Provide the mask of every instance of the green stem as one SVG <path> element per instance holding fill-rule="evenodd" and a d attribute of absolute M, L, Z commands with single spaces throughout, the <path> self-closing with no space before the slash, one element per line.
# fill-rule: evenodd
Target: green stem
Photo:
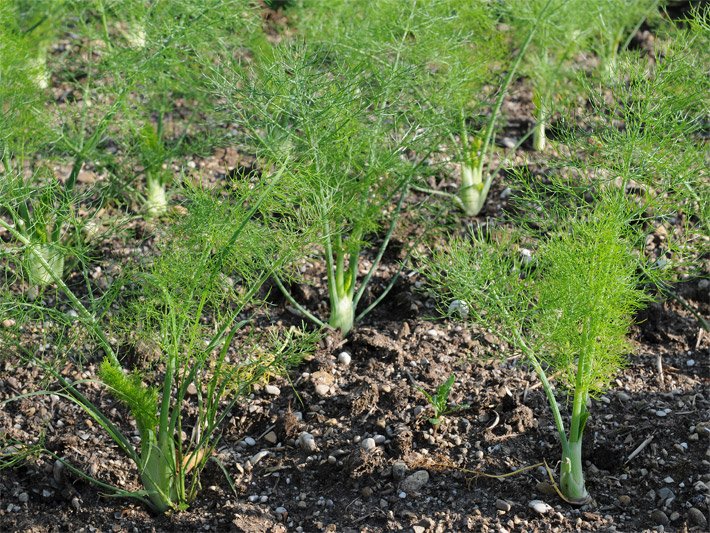
<path fill-rule="evenodd" d="M 582 438 L 578 440 L 570 440 L 567 448 L 563 451 L 560 472 L 560 488 L 563 495 L 572 503 L 579 504 L 583 504 L 588 502 L 590 498 L 585 485 L 584 473 L 582 461 Z"/>
<path fill-rule="evenodd" d="M 275 282 L 283 295 L 291 305 L 292 305 L 302 314 L 307 318 L 319 326 L 323 328 L 330 328 L 330 326 L 322 321 L 314 315 L 308 311 L 305 307 L 298 303 L 295 299 L 286 288 L 278 276 L 272 276 Z"/>

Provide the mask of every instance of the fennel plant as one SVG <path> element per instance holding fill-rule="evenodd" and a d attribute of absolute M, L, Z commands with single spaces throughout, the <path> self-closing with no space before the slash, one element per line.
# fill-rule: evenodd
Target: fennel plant
<path fill-rule="evenodd" d="M 532 80 L 532 100 L 534 108 L 533 148 L 538 151 L 545 150 L 547 137 L 546 130 L 556 106 L 556 100 L 562 89 L 563 82 L 570 78 L 571 61 L 576 53 L 586 48 L 591 28 L 587 18 L 593 16 L 592 6 L 584 0 L 509 0 L 502 4 L 504 12 L 504 19 L 510 23 L 521 41 L 527 40 L 532 28 L 535 28 L 530 48 L 521 67 L 521 73 Z"/>
<path fill-rule="evenodd" d="M 503 61 L 506 49 L 501 32 L 496 31 L 496 16 L 491 6 L 484 2 L 469 2 L 458 0 L 434 0 L 426 2 L 390 0 L 370 0 L 363 2 L 342 1 L 325 4 L 315 1 L 304 2 L 297 21 L 298 28 L 309 39 L 327 43 L 345 54 L 352 62 L 364 63 L 374 72 L 384 73 L 406 67 L 409 74 L 399 82 L 405 85 L 399 104 L 402 110 L 411 116 L 413 121 L 426 127 L 433 151 L 438 151 L 440 145 L 445 145 L 452 160 L 461 165 L 461 182 L 459 195 L 427 189 L 426 192 L 449 197 L 469 215 L 476 215 L 482 208 L 490 183 L 483 184 L 483 163 L 493 139 L 493 132 L 500 104 L 517 66 L 517 60 L 500 91 L 500 100 L 483 132 L 470 142 L 471 124 L 482 113 L 488 99 L 486 86 L 494 85 L 496 72 L 489 66 Z"/>
<path fill-rule="evenodd" d="M 373 275 L 377 269 L 394 228 L 416 164 L 406 160 L 405 151 L 414 147 L 418 138 L 415 125 L 408 122 L 396 106 L 400 86 L 393 81 L 399 73 L 388 73 L 386 77 L 377 77 L 367 70 L 343 60 L 333 48 L 284 45 L 276 48 L 269 58 L 242 71 L 222 73 L 215 81 L 219 92 L 230 103 L 233 114 L 248 133 L 247 139 L 264 166 L 277 168 L 285 173 L 271 209 L 298 220 L 301 227 L 310 229 L 311 241 L 308 249 L 324 257 L 329 301 L 329 319 L 323 321 L 295 300 L 278 276 L 277 283 L 290 302 L 306 316 L 321 326 L 329 326 L 345 334 L 371 309 L 372 305 L 358 314 L 357 308 Z M 390 225 L 371 266 L 360 280 L 361 255 L 383 224 Z"/>
<path fill-rule="evenodd" d="M 110 324 L 94 315 L 58 277 L 54 280 L 78 312 L 79 320 L 93 332 L 106 356 L 98 371 L 101 384 L 128 409 L 140 435 L 139 445 L 82 392 L 82 383 L 69 381 L 49 365 L 44 366 L 59 383 L 60 388 L 19 396 L 10 401 L 37 394 L 57 394 L 78 404 L 114 441 L 119 448 L 136 465 L 143 489 L 129 492 L 89 476 L 59 457 L 71 471 L 115 495 L 138 500 L 157 512 L 185 509 L 200 488 L 200 475 L 220 439 L 220 427 L 237 400 L 245 395 L 256 381 L 285 370 L 313 347 L 316 337 L 291 331 L 285 337 L 243 342 L 238 348 L 234 342 L 247 323 L 249 310 L 263 282 L 289 257 L 288 239 L 268 239 L 265 235 L 266 228 L 252 218 L 259 211 L 261 222 L 268 213 L 260 211 L 264 200 L 272 189 L 273 183 L 231 200 L 216 200 L 210 192 L 195 190 L 188 192 L 187 215 L 169 227 L 160 247 L 162 252 L 149 267 L 129 268 L 120 285 L 128 290 L 113 291 L 125 298 L 123 310 Z M 110 334 L 122 331 L 142 336 L 156 348 L 157 361 L 131 369 L 121 361 L 122 348 L 116 349 L 108 339 Z"/>
<path fill-rule="evenodd" d="M 128 157 L 126 161 L 110 161 L 120 180 L 129 183 L 135 181 L 136 167 L 140 168 L 144 177 L 143 212 L 148 219 L 164 215 L 168 207 L 167 187 L 173 177 L 169 164 L 184 157 L 210 154 L 216 145 L 224 144 L 227 134 L 216 111 L 216 104 L 208 88 L 207 70 L 211 65 L 219 63 L 221 55 L 233 57 L 246 55 L 246 47 L 260 36 L 258 12 L 250 0 L 180 0 L 149 2 L 134 0 L 119 3 L 96 0 L 101 22 L 97 27 L 88 20 L 85 25 L 105 43 L 106 51 L 102 56 L 101 75 L 106 81 L 131 75 L 135 88 L 127 98 L 116 124 L 119 133 L 116 140 Z"/>
<path fill-rule="evenodd" d="M 567 211 L 558 220 L 557 230 L 542 241 L 537 251 L 535 268 L 531 271 L 509 246 L 501 246 L 479 234 L 466 238 L 453 238 L 448 248 L 433 252 L 431 259 L 423 259 L 425 272 L 433 288 L 451 300 L 460 300 L 468 305 L 472 322 L 491 329 L 522 353 L 541 381 L 552 413 L 562 451 L 560 471 L 560 489 L 565 498 L 572 503 L 584 503 L 590 498 L 585 485 L 582 448 L 583 434 L 590 414 L 589 401 L 610 386 L 615 375 L 623 366 L 623 358 L 632 348 L 626 337 L 633 320 L 633 315 L 647 298 L 639 287 L 637 271 L 639 261 L 633 254 L 628 238 L 630 209 L 619 194 L 609 193 L 599 197 L 597 205 L 577 212 Z M 567 424 L 561 410 L 566 402 L 570 407 Z M 548 377 L 553 371 L 557 377 L 554 385 Z M 568 402 L 556 392 L 565 391 Z"/>

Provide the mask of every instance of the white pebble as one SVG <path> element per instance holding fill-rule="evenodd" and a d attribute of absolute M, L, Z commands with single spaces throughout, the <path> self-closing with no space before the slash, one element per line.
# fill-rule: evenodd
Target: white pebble
<path fill-rule="evenodd" d="M 453 300 L 450 304 L 448 308 L 448 315 L 455 315 L 461 318 L 466 318 L 469 313 L 469 308 L 468 304 L 464 301 L 460 300 Z"/>
<path fill-rule="evenodd" d="M 349 366 L 351 362 L 351 356 L 348 352 L 344 351 L 339 354 L 337 359 L 340 364 L 344 366 Z"/>
<path fill-rule="evenodd" d="M 529 502 L 529 507 L 539 514 L 545 514 L 552 510 L 551 506 L 544 502 L 539 500 L 533 500 Z"/>
<path fill-rule="evenodd" d="M 317 450 L 317 446 L 314 437 L 310 433 L 306 432 L 302 432 L 298 438 L 298 443 L 301 448 L 308 453 L 312 453 Z"/>
<path fill-rule="evenodd" d="M 280 388 L 274 385 L 268 384 L 270 385 L 266 385 L 264 389 L 267 394 L 274 396 L 279 396 L 281 391 L 280 392 Z"/>
<path fill-rule="evenodd" d="M 364 438 L 360 444 L 362 448 L 362 449 L 368 452 L 374 450 L 376 447 L 376 443 L 374 439 L 372 438 Z"/>

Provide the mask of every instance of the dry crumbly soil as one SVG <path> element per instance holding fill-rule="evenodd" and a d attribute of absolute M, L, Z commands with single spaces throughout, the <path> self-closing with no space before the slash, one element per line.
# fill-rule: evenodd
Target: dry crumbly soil
<path fill-rule="evenodd" d="M 46 457 L 0 472 L 0 529 L 4 531 L 433 531 L 586 531 L 706 531 L 710 480 L 710 391 L 708 387 L 710 340 L 684 310 L 668 303 L 652 305 L 633 334 L 637 349 L 612 390 L 594 402 L 585 444 L 587 483 L 595 501 L 579 509 L 559 500 L 541 462 L 546 461 L 554 468 L 560 452 L 545 398 L 535 376 L 491 335 L 448 323 L 425 320 L 431 302 L 412 286 L 402 285 L 374 316 L 344 341 L 326 338 L 314 356 L 285 379 L 273 380 L 232 411 L 217 455 L 233 479 L 236 495 L 218 468 L 211 462 L 204 474 L 201 493 L 188 511 L 155 517 L 139 505 L 109 497 Z M 136 472 L 106 436 L 79 409 L 54 395 L 6 404 L 0 415 L 1 432 L 31 442 L 44 430 L 46 447 L 101 480 L 137 490 Z M 42 377 L 38 367 L 4 360 L 0 392 L 1 400 L 39 388 Z M 466 407 L 446 417 L 436 431 L 428 420 L 432 414 L 418 387 L 431 391 L 453 371 L 458 376 L 450 400 Z M 709 309 L 706 283 L 683 286 L 683 294 L 706 315 Z M 123 412 L 108 395 L 88 386 L 86 391 L 120 423 Z M 285 309 L 275 308 L 270 318 L 285 327 L 300 320 Z M 68 366 L 64 372 L 75 379 L 94 374 L 91 364 L 81 371 Z M 482 474 L 503 474 L 533 466 L 529 469 L 499 480 Z"/>

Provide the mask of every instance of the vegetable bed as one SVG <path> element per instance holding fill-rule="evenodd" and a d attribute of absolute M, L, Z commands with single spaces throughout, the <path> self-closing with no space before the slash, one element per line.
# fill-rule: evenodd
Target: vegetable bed
<path fill-rule="evenodd" d="M 241 0 L 7 2 L 0 3 L 0 367 L 0 528 L 4 531 L 706 531 L 710 517 L 710 281 L 707 152 L 710 21 L 707 6 L 681 2 L 387 0 L 254 2 Z"/>

